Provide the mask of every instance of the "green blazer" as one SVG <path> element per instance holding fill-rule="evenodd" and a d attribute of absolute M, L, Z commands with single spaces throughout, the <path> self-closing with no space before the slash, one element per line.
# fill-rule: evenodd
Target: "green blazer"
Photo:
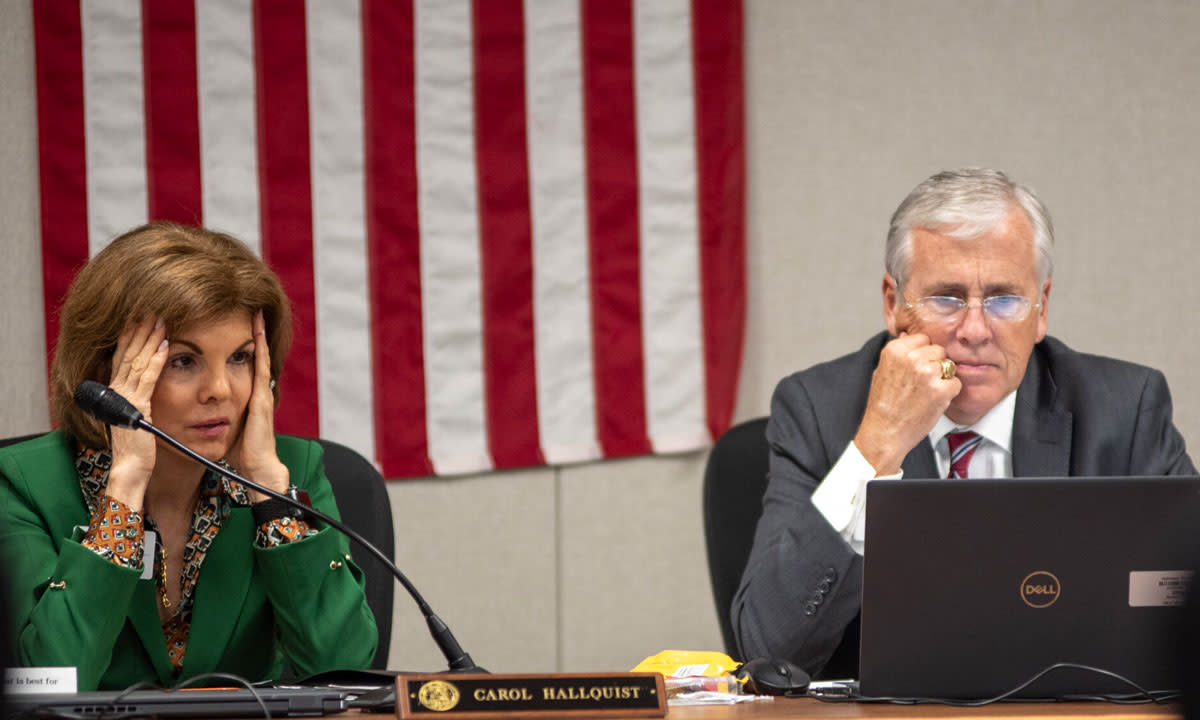
<path fill-rule="evenodd" d="M 363 590 L 363 573 L 350 559 L 347 538 L 331 527 L 300 541 L 265 550 L 254 543 L 256 528 L 250 508 L 233 507 L 207 553 L 195 590 L 191 631 L 181 673 L 176 678 L 166 650 L 152 579 L 140 580 L 140 570 L 121 568 L 79 544 L 90 519 L 73 464 L 73 443 L 62 431 L 55 431 L 27 442 L 0 449 L 0 571 L 6 572 L 12 613 L 9 631 L 22 666 L 76 666 L 79 690 L 120 689 L 142 680 L 169 686 L 200 673 L 227 672 L 255 681 L 278 678 L 283 671 L 301 677 L 327 670 L 366 668 L 372 660 L 378 636 Z M 308 491 L 315 508 L 339 518 L 318 442 L 277 435 L 277 452 L 295 485 Z"/>

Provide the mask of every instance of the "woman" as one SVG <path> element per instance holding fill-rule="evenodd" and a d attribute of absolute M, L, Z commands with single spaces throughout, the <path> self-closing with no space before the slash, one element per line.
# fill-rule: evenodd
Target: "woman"
<path fill-rule="evenodd" d="M 231 672 L 253 681 L 370 665 L 378 635 L 365 598 L 361 571 L 349 560 L 347 540 L 338 531 L 293 518 L 287 505 L 209 471 L 143 431 L 107 427 L 84 414 L 72 401 L 75 386 L 88 379 L 104 382 L 135 405 L 149 421 L 210 460 L 226 463 L 247 479 L 283 493 L 292 485 L 307 491 L 315 508 L 338 517 L 318 443 L 273 434 L 276 381 L 290 342 L 290 310 L 277 276 L 242 244 L 225 234 L 167 223 L 153 223 L 124 234 L 96 255 L 77 276 L 62 307 L 59 337 L 52 366 L 52 410 L 60 429 L 31 441 L 0 450 L 0 558 L 11 574 L 12 631 L 21 665 L 78 667 L 78 689 L 121 688 L 142 680 L 168 686 L 204 672 Z"/>

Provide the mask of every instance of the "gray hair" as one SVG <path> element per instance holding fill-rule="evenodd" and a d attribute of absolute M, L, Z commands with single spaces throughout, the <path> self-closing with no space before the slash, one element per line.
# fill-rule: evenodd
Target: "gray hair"
<path fill-rule="evenodd" d="M 991 230 L 1008 216 L 1014 204 L 1022 208 L 1033 226 L 1035 259 L 1039 288 L 1051 276 L 1053 268 L 1053 225 L 1048 211 L 1031 189 L 1011 180 L 1001 171 L 977 168 L 965 168 L 936 174 L 919 184 L 902 202 L 893 215 L 887 239 L 885 262 L 886 270 L 896 281 L 899 288 L 903 289 L 910 267 L 912 255 L 912 231 L 916 228 L 936 229 L 940 233 L 959 239 L 974 239 Z"/>

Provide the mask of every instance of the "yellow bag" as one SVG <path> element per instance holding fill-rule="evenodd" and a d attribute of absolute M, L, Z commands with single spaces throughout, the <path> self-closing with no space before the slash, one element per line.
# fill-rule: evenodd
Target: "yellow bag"
<path fill-rule="evenodd" d="M 694 676 L 714 676 L 732 674 L 740 664 L 724 653 L 712 651 L 697 651 L 665 650 L 644 659 L 631 672 L 659 672 L 665 677 Z"/>

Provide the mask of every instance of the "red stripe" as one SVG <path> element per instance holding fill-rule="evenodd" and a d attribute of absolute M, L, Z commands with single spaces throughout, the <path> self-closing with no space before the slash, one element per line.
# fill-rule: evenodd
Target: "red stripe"
<path fill-rule="evenodd" d="M 142 0 L 148 202 L 149 217 L 153 220 L 163 219 L 197 225 L 202 224 L 202 203 L 196 44 L 195 9 L 193 0 Z"/>
<path fill-rule="evenodd" d="M 362 0 L 366 180 L 365 197 L 373 356 L 375 437 L 376 453 L 385 477 L 412 477 L 433 474 L 432 464 L 428 457 L 421 303 L 420 242 L 417 197 L 413 9 L 411 0 Z"/>
<path fill-rule="evenodd" d="M 263 256 L 280 277 L 293 308 L 294 340 L 281 383 L 284 389 L 276 424 L 278 431 L 310 436 L 319 435 L 313 265 L 312 209 L 309 144 L 309 117 L 304 0 L 259 0 L 254 6 L 254 28 L 256 60 L 261 223 Z"/>
<path fill-rule="evenodd" d="M 43 263 L 43 293 L 48 366 L 56 344 L 58 331 L 58 309 L 75 274 L 88 258 L 88 242 L 85 127 L 84 116 L 82 36 L 79 0 L 40 0 L 32 5 L 34 30 L 38 114 L 41 230 Z"/>
<path fill-rule="evenodd" d="M 583 0 L 581 6 L 587 175 L 597 433 L 605 457 L 646 453 L 651 450 L 646 430 L 640 296 L 635 97 L 634 92 L 632 14 L 631 0 Z"/>
<path fill-rule="evenodd" d="M 534 357 L 532 241 L 526 132 L 522 0 L 474 0 L 474 28 L 475 128 L 480 217 L 486 414 L 489 448 L 495 468 L 503 468 L 545 464 L 540 448 Z"/>
<path fill-rule="evenodd" d="M 700 253 L 701 293 L 706 372 L 706 395 L 708 426 L 715 440 L 730 426 L 734 407 L 744 339 L 745 306 L 745 156 L 743 72 L 743 17 L 741 0 L 708 0 L 693 2 L 693 27 Z"/>

